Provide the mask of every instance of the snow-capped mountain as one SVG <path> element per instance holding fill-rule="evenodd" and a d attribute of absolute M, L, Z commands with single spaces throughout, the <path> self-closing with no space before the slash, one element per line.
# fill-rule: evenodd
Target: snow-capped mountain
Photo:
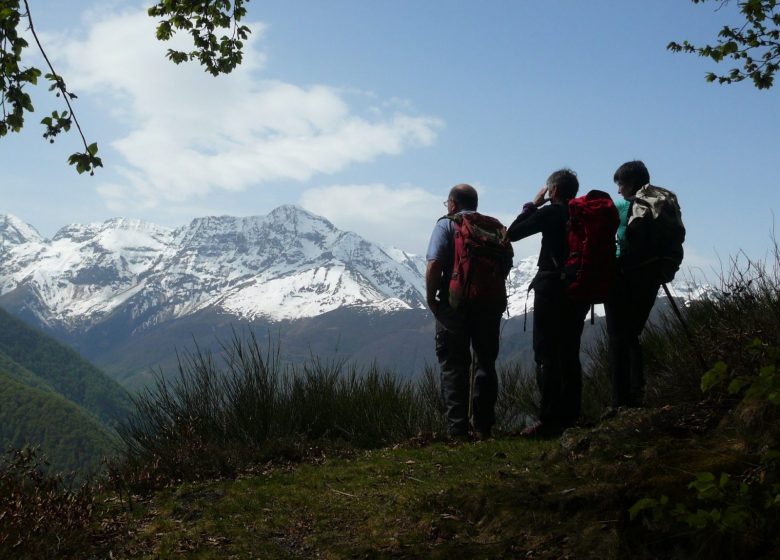
<path fill-rule="evenodd" d="M 137 220 L 114 219 L 100 224 L 66 226 L 50 240 L 45 240 L 33 229 L 12 216 L 0 217 L 0 225 L 4 222 L 12 225 L 0 231 L 0 295 L 17 290 L 26 292 L 24 304 L 46 324 L 59 324 L 71 326 L 93 324 L 122 304 L 144 286 L 139 280 L 158 260 L 161 252 L 170 244 L 172 233 L 167 229 Z M 20 243 L 10 242 L 14 231 L 27 233 Z"/>
<path fill-rule="evenodd" d="M 0 214 L 0 298 L 14 301 L 13 307 L 26 310 L 44 325 L 74 332 L 87 330 L 118 312 L 130 318 L 134 331 L 209 309 L 242 319 L 287 320 L 315 317 L 343 307 L 360 308 L 372 313 L 425 308 L 424 258 L 372 243 L 351 232 L 340 231 L 326 219 L 291 205 L 282 206 L 263 216 L 240 218 L 226 216 L 197 218 L 188 225 L 172 230 L 143 221 L 117 218 L 102 223 L 64 226 L 51 240 L 44 239 L 34 228 L 13 216 Z M 536 256 L 517 260 L 508 278 L 509 317 L 516 317 L 533 308 L 528 288 L 536 270 Z M 673 287 L 674 294 L 688 300 L 700 298 L 702 288 L 678 282 Z M 596 314 L 604 314 L 599 305 Z"/>
<path fill-rule="evenodd" d="M 353 233 L 338 230 L 327 220 L 294 206 L 281 206 L 266 216 L 239 218 L 225 216 L 200 218 L 181 228 L 171 230 L 137 220 L 115 219 L 97 224 L 66 226 L 50 240 L 43 239 L 31 226 L 12 216 L 0 216 L 0 295 L 15 295 L 44 324 L 71 330 L 86 330 L 117 311 L 127 313 L 147 326 L 190 314 L 210 307 L 238 317 L 278 320 L 311 317 L 345 306 L 359 306 L 378 311 L 424 307 L 423 260 L 396 249 L 385 249 Z"/>
<path fill-rule="evenodd" d="M 220 343 L 245 328 L 279 341 L 289 361 L 304 361 L 312 355 L 340 360 L 347 357 L 363 364 L 377 361 L 411 375 L 434 361 L 433 322 L 424 305 L 425 258 L 370 242 L 353 233 L 339 230 L 327 220 L 294 206 L 281 206 L 265 216 L 241 218 L 223 216 L 199 218 L 175 230 L 137 220 L 115 219 L 101 223 L 63 227 L 50 241 L 16 217 L 0 215 L 0 306 L 69 344 L 126 385 L 137 389 L 151 382 L 156 368 L 176 372 L 176 349 L 185 349 L 196 340 L 200 348 L 220 353 Z M 524 331 L 522 315 L 534 307 L 527 288 L 536 272 L 536 257 L 517 259 L 508 279 L 509 319 L 502 331 L 502 359 L 526 359 L 530 350 L 531 330 Z M 672 287 L 674 295 L 689 300 L 700 298 L 702 289 L 679 282 Z"/>

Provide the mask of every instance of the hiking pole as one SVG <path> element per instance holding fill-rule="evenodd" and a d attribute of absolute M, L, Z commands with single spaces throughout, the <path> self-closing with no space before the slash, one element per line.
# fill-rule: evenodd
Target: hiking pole
<path fill-rule="evenodd" d="M 471 361 L 469 369 L 469 380 L 468 403 L 468 410 L 467 414 L 470 421 L 472 420 L 474 411 L 473 409 L 474 391 L 475 370 L 476 352 L 471 348 Z"/>
<path fill-rule="evenodd" d="M 674 312 L 678 319 L 697 357 L 700 364 L 705 371 L 709 369 L 686 323 L 683 318 L 681 313 L 666 283 L 662 283 L 662 286 L 667 297 L 672 307 Z"/>

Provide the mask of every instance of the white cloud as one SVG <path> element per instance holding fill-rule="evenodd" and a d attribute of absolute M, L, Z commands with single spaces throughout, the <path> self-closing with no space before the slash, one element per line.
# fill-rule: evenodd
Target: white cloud
<path fill-rule="evenodd" d="M 447 212 L 442 203 L 446 198 L 446 194 L 433 194 L 419 187 L 406 186 L 394 188 L 383 184 L 363 185 L 337 185 L 310 189 L 304 192 L 300 199 L 300 205 L 311 212 L 324 216 L 334 223 L 338 228 L 353 231 L 367 239 L 414 253 L 424 255 L 430 235 L 437 219 Z"/>
<path fill-rule="evenodd" d="M 243 64 L 230 75 L 213 78 L 194 63 L 175 66 L 163 57 L 169 45 L 154 40 L 154 22 L 143 9 L 129 12 L 92 14 L 84 40 L 63 39 L 56 51 L 62 54 L 65 75 L 71 76 L 69 86 L 73 91 L 91 93 L 114 100 L 114 113 L 131 126 L 130 132 L 111 143 L 124 160 L 120 170 L 121 180 L 101 186 L 98 191 L 114 211 L 130 206 L 151 208 L 165 202 L 179 202 L 222 189 L 235 191 L 269 182 L 287 180 L 305 181 L 316 175 L 334 173 L 354 163 L 368 162 L 380 155 L 401 153 L 407 148 L 433 144 L 441 121 L 431 117 L 413 116 L 403 112 L 360 115 L 351 109 L 344 92 L 324 85 L 302 86 L 256 77 L 266 61 L 257 44 L 265 29 L 261 23 L 250 23 L 253 32 L 246 44 Z"/>
<path fill-rule="evenodd" d="M 340 229 L 352 230 L 367 239 L 424 256 L 435 221 L 447 212 L 443 204 L 447 197 L 448 189 L 435 194 L 418 187 L 408 186 L 393 187 L 382 184 L 363 185 L 336 185 L 309 189 L 302 194 L 299 202 L 301 206 L 312 212 L 326 217 Z M 516 260 L 539 253 L 541 236 L 535 236 L 513 244 Z M 505 213 L 490 213 L 508 226 L 517 215 Z M 480 196 L 487 188 L 480 186 Z"/>

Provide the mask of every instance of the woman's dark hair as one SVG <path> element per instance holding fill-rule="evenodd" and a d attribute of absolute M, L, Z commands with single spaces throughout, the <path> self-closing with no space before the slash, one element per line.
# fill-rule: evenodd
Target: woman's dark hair
<path fill-rule="evenodd" d="M 579 188 L 579 184 L 576 173 L 572 170 L 567 168 L 563 168 L 552 173 L 547 179 L 546 184 L 548 188 L 557 187 L 559 196 L 565 199 L 571 199 L 575 197 Z"/>
<path fill-rule="evenodd" d="M 650 182 L 650 177 L 649 172 L 643 162 L 639 160 L 634 160 L 622 164 L 615 172 L 613 179 L 616 184 L 624 186 L 632 190 L 636 190 Z"/>
<path fill-rule="evenodd" d="M 476 190 L 471 185 L 465 184 L 458 184 L 452 188 L 449 194 L 449 198 L 456 202 L 459 208 L 466 210 L 476 210 L 478 205 L 478 195 Z"/>

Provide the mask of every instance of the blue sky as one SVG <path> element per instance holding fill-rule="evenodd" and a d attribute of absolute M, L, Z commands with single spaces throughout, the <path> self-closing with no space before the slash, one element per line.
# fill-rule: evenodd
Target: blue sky
<path fill-rule="evenodd" d="M 778 133 L 780 126 L 780 88 L 758 92 L 749 83 L 721 86 L 704 83 L 705 72 L 720 69 L 704 59 L 667 52 L 669 40 L 710 41 L 724 23 L 736 20 L 734 4 L 716 11 L 717 2 L 697 6 L 686 0 L 451 1 L 252 0 L 247 19 L 254 32 L 241 70 L 216 80 L 190 65 L 177 67 L 164 60 L 165 45 L 153 40 L 153 24 L 138 1 L 30 0 L 32 10 L 56 67 L 79 97 L 76 110 L 90 141 L 99 141 L 105 165 L 94 177 L 79 176 L 63 162 L 79 146 L 73 133 L 51 145 L 44 142 L 37 121 L 59 105 L 43 89 L 35 94 L 36 112 L 21 135 L 0 139 L 0 213 L 14 213 L 48 236 L 67 223 L 101 221 L 121 214 L 175 227 L 203 214 L 257 215 L 286 203 L 298 204 L 372 240 L 421 253 L 450 186 L 463 181 L 475 184 L 481 195 L 480 209 L 509 222 L 554 169 L 567 166 L 577 170 L 583 191 L 598 187 L 617 196 L 611 174 L 621 162 L 637 158 L 646 162 L 654 183 L 677 192 L 688 231 L 687 263 L 707 269 L 740 250 L 760 258 L 769 247 L 774 214 L 780 211 Z M 516 245 L 521 257 L 538 251 L 538 239 Z"/>

